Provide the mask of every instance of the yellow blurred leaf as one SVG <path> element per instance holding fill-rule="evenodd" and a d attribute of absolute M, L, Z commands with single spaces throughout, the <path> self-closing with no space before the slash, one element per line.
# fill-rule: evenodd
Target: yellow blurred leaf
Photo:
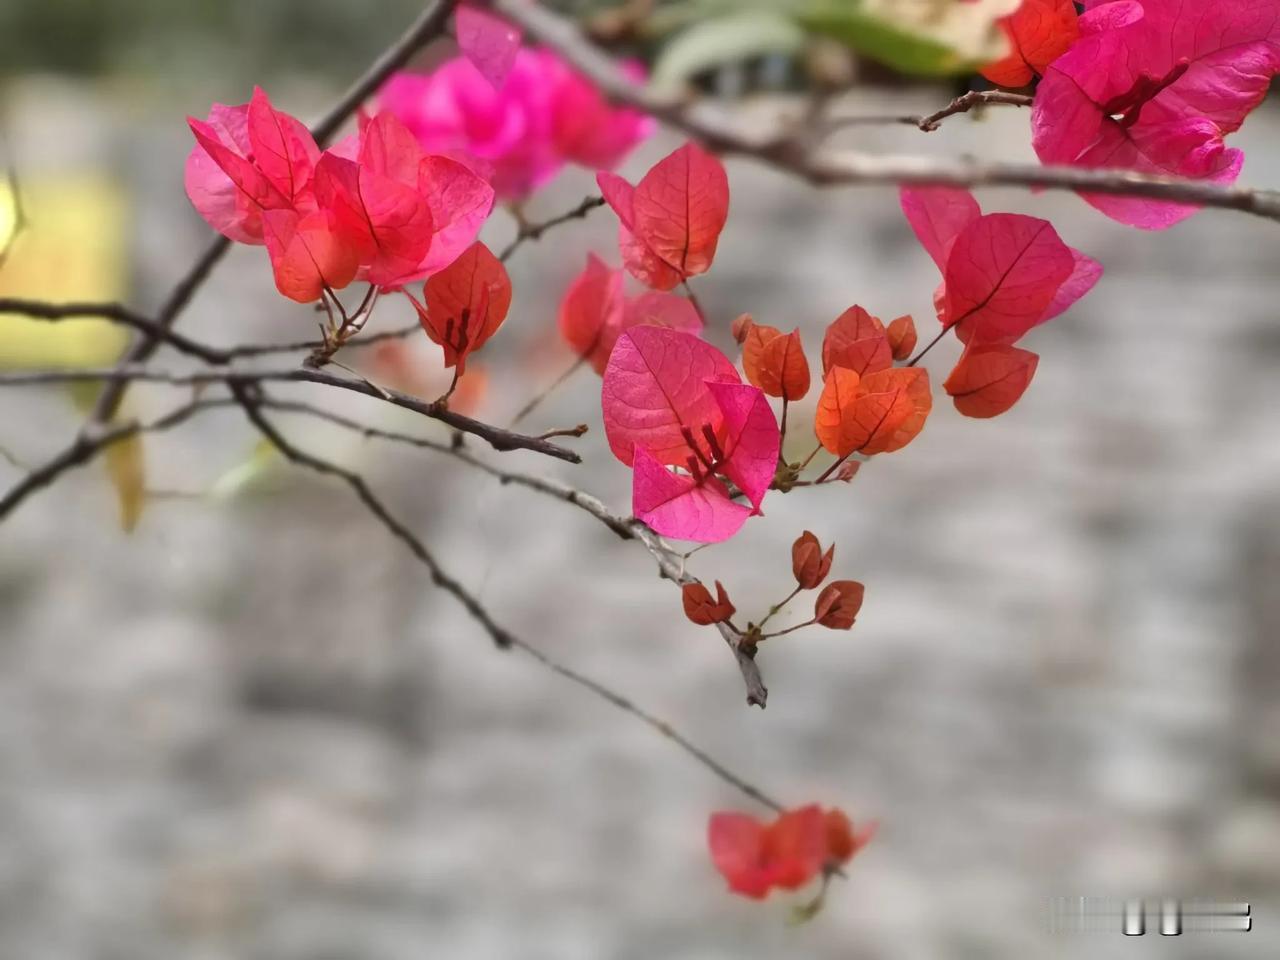
<path fill-rule="evenodd" d="M 219 500 L 229 500 L 260 484 L 264 478 L 281 460 L 281 456 L 271 442 L 264 437 L 257 442 L 247 459 L 228 470 L 217 479 L 209 489 L 209 497 Z"/>
<path fill-rule="evenodd" d="M 140 518 L 146 501 L 146 489 L 145 458 L 142 434 L 136 433 L 110 445 L 104 452 L 104 460 L 108 475 L 117 495 L 121 528 L 126 533 L 132 533 Z"/>
<path fill-rule="evenodd" d="M 119 300 L 124 296 L 126 283 L 126 200 L 120 187 L 104 177 L 92 174 L 54 177 L 24 176 L 20 194 L 26 225 L 0 271 L 0 295 L 57 301 L 88 300 Z M 97 367 L 114 363 L 128 341 L 128 331 L 105 320 L 89 318 L 53 323 L 0 313 L 0 368 Z M 12 233 L 16 222 L 16 208 L 10 184 L 0 184 L 0 240 Z"/>

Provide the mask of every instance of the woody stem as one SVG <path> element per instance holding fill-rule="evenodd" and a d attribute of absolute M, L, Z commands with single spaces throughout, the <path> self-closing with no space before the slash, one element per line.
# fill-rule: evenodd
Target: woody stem
<path fill-rule="evenodd" d="M 761 641 L 782 636 L 796 631 L 808 626 L 814 625 L 817 621 L 816 617 L 794 626 L 769 634 L 765 634 L 758 637 Z"/>
<path fill-rule="evenodd" d="M 906 364 L 907 367 L 913 367 L 942 339 L 951 327 L 945 327 L 937 335 Z"/>
<path fill-rule="evenodd" d="M 822 444 L 818 444 L 815 448 L 800 465 L 799 470 L 802 472 L 823 449 Z"/>
<path fill-rule="evenodd" d="M 687 278 L 681 280 L 681 285 L 688 299 L 693 306 L 704 326 L 708 325 L 708 319 L 699 299 L 694 292 Z"/>

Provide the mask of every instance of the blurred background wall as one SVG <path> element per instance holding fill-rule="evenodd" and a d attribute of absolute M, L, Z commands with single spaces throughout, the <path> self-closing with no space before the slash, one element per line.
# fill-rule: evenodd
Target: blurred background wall
<path fill-rule="evenodd" d="M 767 713 L 746 710 L 736 673 L 716 634 L 691 626 L 645 556 L 575 510 L 479 479 L 455 463 L 287 422 L 295 439 L 358 466 L 505 624 L 655 710 L 744 775 L 789 801 L 838 804 L 883 826 L 813 924 L 788 928 L 784 903 L 753 904 L 725 893 L 702 848 L 706 813 L 741 799 L 637 723 L 489 643 L 342 488 L 271 463 L 244 485 L 226 480 L 253 458 L 254 436 L 233 412 L 146 442 L 149 484 L 163 492 L 126 537 L 100 464 L 67 476 L 0 527 L 0 959 L 9 960 L 532 958 L 767 958 L 1273 957 L 1280 948 L 1280 603 L 1278 231 L 1271 222 L 1211 211 L 1166 234 L 1142 235 L 1108 221 L 1069 195 L 983 191 L 983 207 L 1043 215 L 1108 270 L 1098 289 L 1066 316 L 1030 336 L 1042 360 L 1033 389 L 1009 416 L 969 422 L 941 402 L 918 442 L 865 468 L 851 485 L 772 498 L 734 547 L 699 553 L 692 568 L 743 598 L 774 595 L 788 581 L 788 544 L 806 527 L 837 544 L 836 570 L 867 583 L 867 606 L 851 634 L 798 633 L 761 654 L 772 695 Z M 83 3 L 0 0 L 3 133 L 22 182 L 95 251 L 97 294 L 152 308 L 208 240 L 181 191 L 187 114 L 246 99 L 254 82 L 268 83 L 278 106 L 311 117 L 412 17 L 414 3 Z M 936 273 L 883 188 L 818 193 L 746 162 L 729 162 L 733 207 L 715 269 L 696 285 L 721 347 L 739 311 L 818 341 L 823 326 L 855 301 L 886 318 L 910 311 L 927 331 Z M 614 220 L 603 210 L 516 255 L 514 314 L 481 359 L 492 375 L 478 413 L 501 421 L 569 360 L 553 336 L 555 304 L 590 249 L 616 257 Z M 1194 897 L 1251 901 L 1255 932 L 1206 938 L 1049 937 L 1046 899 L 1071 895 Z M 310 336 L 313 317 L 276 295 L 261 251 L 236 249 L 182 320 L 183 330 L 217 343 Z M 584 371 L 542 409 L 539 424 L 591 423 L 582 468 L 513 453 L 506 462 L 569 479 L 625 510 L 630 477 L 608 454 L 599 425 L 597 380 Z M 867 149 L 1031 159 L 1025 112 L 953 119 L 940 133 L 861 127 L 845 141 Z M 4 390 L 0 443 L 21 461 L 37 461 L 71 436 L 82 415 L 61 391 Z M 1248 184 L 1280 185 L 1280 117 L 1268 103 L 1238 136 Z M 943 87 L 862 90 L 841 107 L 851 112 L 928 112 L 951 96 Z M 595 189 L 589 174 L 569 171 L 532 202 L 534 216 L 558 214 Z M 430 429 L 370 402 L 306 387 L 298 392 L 385 426 Z M 622 171 L 636 176 L 676 142 L 658 137 Z M 160 411 L 175 395 L 159 388 L 134 391 L 135 411 Z M 425 337 L 413 354 L 427 378 L 443 374 Z M 955 358 L 949 342 L 928 357 L 936 382 Z M 375 321 L 390 328 L 412 317 L 389 301 Z M 503 243 L 513 227 L 497 213 L 485 237 Z M 0 481 L 12 484 L 20 468 L 0 461 Z"/>

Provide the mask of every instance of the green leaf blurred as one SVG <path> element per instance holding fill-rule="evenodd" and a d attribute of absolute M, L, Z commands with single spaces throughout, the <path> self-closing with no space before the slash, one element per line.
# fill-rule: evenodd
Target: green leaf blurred
<path fill-rule="evenodd" d="M 678 32 L 663 48 L 653 68 L 652 81 L 654 87 L 664 92 L 678 91 L 689 78 L 717 67 L 773 53 L 792 54 L 799 52 L 805 44 L 805 33 L 793 20 L 780 12 L 758 9 L 704 19 Z"/>

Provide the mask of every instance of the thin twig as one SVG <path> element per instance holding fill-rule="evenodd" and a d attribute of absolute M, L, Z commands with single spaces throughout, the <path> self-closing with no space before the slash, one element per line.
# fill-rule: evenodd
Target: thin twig
<path fill-rule="evenodd" d="M 914 156 L 881 156 L 852 151 L 819 151 L 784 127 L 761 133 L 738 122 L 731 113 L 705 103 L 693 109 L 682 99 L 673 99 L 636 84 L 610 56 L 583 37 L 573 23 L 538 4 L 519 0 L 493 0 L 494 7 L 532 38 L 553 49 L 599 87 L 613 101 L 635 107 L 700 140 L 719 152 L 748 156 L 819 186 L 878 184 L 926 184 L 971 187 L 993 185 L 1022 186 L 1144 198 L 1246 212 L 1280 221 L 1280 192 L 1218 186 L 1207 182 L 1144 175 L 1124 170 L 990 162 L 964 158 L 949 159 Z"/>
<path fill-rule="evenodd" d="M 586 363 L 586 355 L 577 359 L 550 384 L 527 402 L 517 413 L 511 422 L 513 427 L 518 424 L 561 386 Z"/>
<path fill-rule="evenodd" d="M 498 259 L 505 262 L 527 241 L 536 241 L 551 228 L 575 219 L 584 219 L 593 210 L 606 204 L 602 196 L 591 196 L 586 198 L 573 209 L 544 221 L 531 224 L 518 217 L 518 228 L 516 236 L 501 252 Z"/>
<path fill-rule="evenodd" d="M 226 363 L 230 356 L 227 351 L 208 346 L 173 331 L 150 318 L 115 302 L 67 302 L 57 303 L 13 297 L 0 297 L 0 313 L 16 313 L 30 318 L 56 323 L 74 319 L 97 318 L 136 330 L 184 353 L 214 364 Z"/>
<path fill-rule="evenodd" d="M 928 115 L 906 114 L 853 115 L 830 118 L 819 125 L 818 138 L 824 138 L 842 129 L 858 126 L 893 124 L 913 126 L 924 132 L 935 132 L 946 118 L 968 112 L 976 108 L 993 104 L 1030 107 L 1034 97 L 1002 91 L 971 91 L 951 101 L 947 106 Z"/>
<path fill-rule="evenodd" d="M 143 365 L 112 368 L 0 372 L 0 387 L 60 384 L 83 382 L 149 382 L 180 386 L 195 386 L 224 383 L 231 387 L 268 382 L 307 382 L 330 386 L 382 400 L 447 424 L 454 429 L 480 437 L 497 451 L 529 450 L 573 463 L 581 463 L 581 457 L 573 451 L 540 438 L 514 432 L 478 421 L 451 410 L 440 402 L 430 403 L 400 392 L 376 386 L 365 380 L 338 376 L 327 371 L 303 367 L 278 370 L 242 370 L 223 368 L 209 368 L 187 372 L 157 370 Z"/>

